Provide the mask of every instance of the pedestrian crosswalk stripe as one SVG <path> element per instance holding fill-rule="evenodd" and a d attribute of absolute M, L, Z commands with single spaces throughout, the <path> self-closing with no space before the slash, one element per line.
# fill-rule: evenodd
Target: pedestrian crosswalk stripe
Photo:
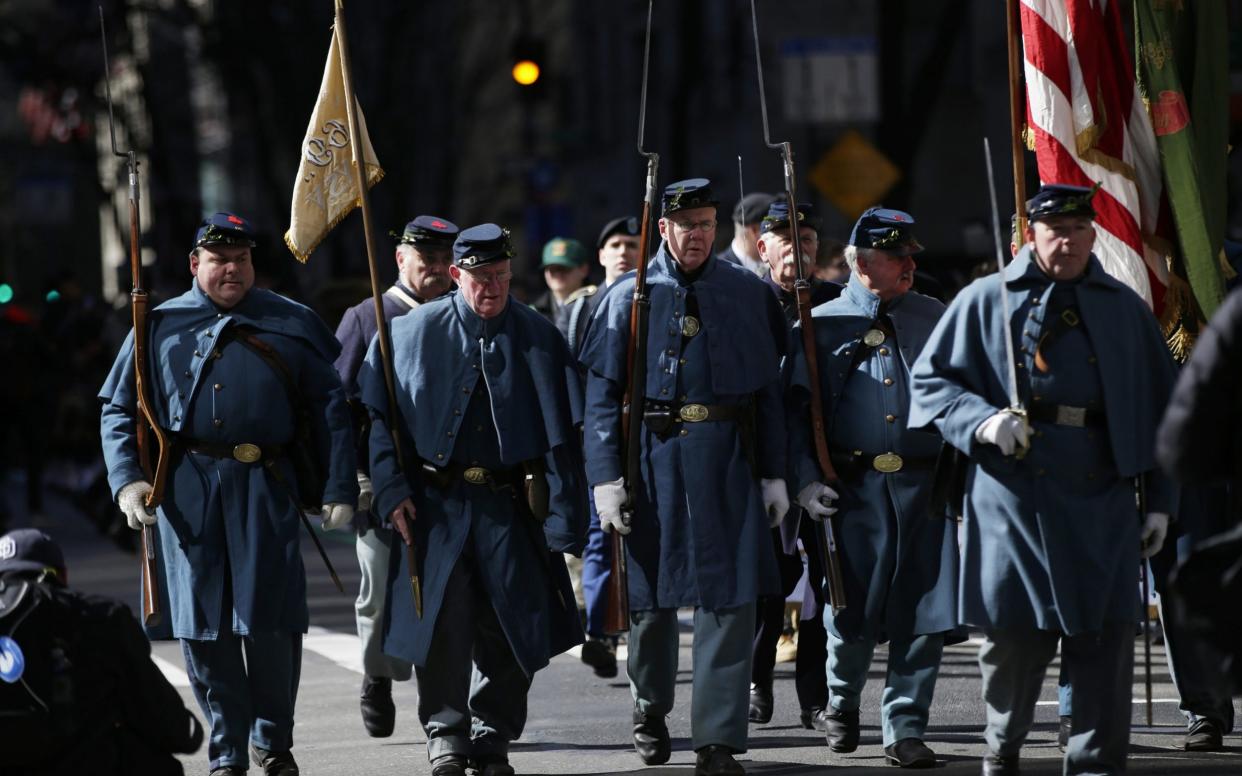
<path fill-rule="evenodd" d="M 360 641 L 356 634 L 336 632 L 319 626 L 310 626 L 304 639 L 303 649 L 317 654 L 346 669 L 359 674 L 364 674 L 362 662 Z"/>
<path fill-rule="evenodd" d="M 174 687 L 183 687 L 187 688 L 191 686 L 187 673 L 179 666 L 157 655 L 152 654 L 152 659 L 155 664 Z"/>

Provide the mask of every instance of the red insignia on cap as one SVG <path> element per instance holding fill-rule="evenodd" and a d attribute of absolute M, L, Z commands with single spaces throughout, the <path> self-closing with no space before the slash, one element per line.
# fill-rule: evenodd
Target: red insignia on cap
<path fill-rule="evenodd" d="M 904 216 L 895 213 L 890 217 L 894 220 L 899 221 L 899 222 L 904 221 Z"/>
<path fill-rule="evenodd" d="M 240 225 L 244 225 L 244 220 L 234 215 L 228 215 L 227 220 L 231 223 Z"/>
<path fill-rule="evenodd" d="M 434 220 L 431 225 L 436 228 L 446 228 L 446 224 L 443 222 L 438 220 Z"/>

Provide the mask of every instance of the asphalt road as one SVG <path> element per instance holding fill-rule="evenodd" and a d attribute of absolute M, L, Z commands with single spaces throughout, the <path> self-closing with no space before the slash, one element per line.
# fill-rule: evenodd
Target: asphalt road
<path fill-rule="evenodd" d="M 305 642 L 294 751 L 303 773 L 312 776 L 381 776 L 430 773 L 417 716 L 414 683 L 397 684 L 398 732 L 389 739 L 368 739 L 360 721 L 357 698 L 361 675 L 351 598 L 359 580 L 350 535 L 330 534 L 324 542 L 349 594 L 343 597 L 333 587 L 312 544 L 304 537 L 303 550 L 308 576 L 312 629 Z M 632 703 L 624 672 L 616 679 L 600 680 L 573 655 L 560 655 L 534 679 L 526 734 L 512 746 L 511 760 L 519 774 L 646 774 L 650 776 L 685 776 L 692 773 L 694 754 L 690 747 L 690 632 L 683 627 L 678 702 L 669 720 L 674 752 L 669 765 L 646 769 L 631 749 L 629 716 Z M 791 663 L 777 664 L 776 709 L 771 724 L 751 727 L 750 751 L 739 758 L 749 773 L 788 776 L 829 772 L 859 774 L 886 766 L 880 742 L 878 705 L 886 653 L 878 649 L 862 705 L 863 743 L 854 754 L 829 753 L 820 734 L 799 727 Z M 1185 729 L 1160 645 L 1153 648 L 1153 726 L 1146 725 L 1141 668 L 1137 670 L 1129 771 L 1144 774 L 1242 774 L 1242 743 L 1236 733 L 1226 738 L 1227 751 L 1198 755 L 1179 750 Z M 939 756 L 941 773 L 978 774 L 984 716 L 974 642 L 947 648 L 926 739 Z M 138 561 L 92 530 L 60 496 L 48 496 L 46 529 L 64 544 L 74 588 L 115 596 L 134 606 L 137 601 Z M 1055 663 L 1046 680 L 1036 725 L 1023 752 L 1023 774 L 1061 774 L 1061 755 L 1056 746 Z M 197 708 L 185 680 L 180 649 L 175 642 L 154 643 L 153 655 L 183 694 L 188 706 Z M 187 774 L 207 774 L 206 749 L 184 758 Z M 1142 666 L 1142 639 L 1136 640 L 1136 665 Z"/>

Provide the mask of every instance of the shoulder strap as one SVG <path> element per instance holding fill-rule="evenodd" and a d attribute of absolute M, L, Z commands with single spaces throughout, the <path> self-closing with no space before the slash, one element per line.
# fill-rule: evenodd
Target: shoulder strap
<path fill-rule="evenodd" d="M 296 386 L 293 374 L 277 351 L 258 337 L 255 329 L 242 325 L 235 324 L 224 328 L 219 337 L 224 341 L 235 340 L 252 351 L 272 369 L 280 380 L 290 398 L 293 408 L 299 406 L 301 395 Z"/>

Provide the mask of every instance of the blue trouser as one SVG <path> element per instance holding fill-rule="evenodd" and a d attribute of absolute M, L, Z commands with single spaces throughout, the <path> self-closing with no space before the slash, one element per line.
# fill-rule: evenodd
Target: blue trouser
<path fill-rule="evenodd" d="M 888 648 L 888 667 L 881 702 L 883 744 L 887 746 L 906 738 L 923 739 L 943 651 L 944 633 L 892 638 Z M 836 637 L 829 628 L 827 635 L 827 670 L 830 707 L 835 710 L 852 711 L 859 709 L 861 693 L 865 684 L 876 644 L 874 639 L 846 642 Z"/>
<path fill-rule="evenodd" d="M 1059 716 L 1070 716 L 1072 707 L 1072 687 L 1069 681 L 1067 669 L 1066 669 L 1063 658 L 1059 672 L 1058 679 L 1058 710 Z"/>
<path fill-rule="evenodd" d="M 247 741 L 267 751 L 282 752 L 291 750 L 295 703 L 301 668 L 302 634 L 285 632 L 252 634 L 241 636 L 227 631 L 213 640 L 182 639 L 181 644 L 192 689 L 210 728 L 208 752 L 212 769 L 230 765 L 245 770 L 248 764 Z"/>
<path fill-rule="evenodd" d="M 531 680 L 518 664 L 475 567 L 476 562 L 468 540 L 449 577 L 425 666 L 415 666 L 419 694 L 418 713 L 426 735 L 429 761 L 445 755 L 468 757 L 507 756 L 509 743 L 521 735 L 527 717 L 527 697 Z"/>
<path fill-rule="evenodd" d="M 987 631 L 979 656 L 987 718 L 985 737 L 990 753 L 1002 756 L 1017 756 L 1029 732 L 1047 668 L 1055 654 L 1060 639 L 1062 663 L 1073 689 L 1071 701 L 1071 736 L 1065 753 L 1064 774 L 1124 774 L 1129 740 L 1132 695 L 1134 627 L 1132 623 L 1107 623 L 1102 631 L 1071 635 L 1032 629 Z"/>
<path fill-rule="evenodd" d="M 611 536 L 602 532 L 592 493 L 590 497 L 590 519 L 585 547 L 582 556 L 582 567 L 581 580 L 586 612 L 586 631 L 589 636 L 600 639 L 605 637 L 604 625 L 606 602 L 605 590 L 609 580 L 611 571 Z"/>
<path fill-rule="evenodd" d="M 726 746 L 737 754 L 747 750 L 749 689 L 752 638 L 754 633 L 755 607 L 753 603 L 713 612 L 696 606 L 694 614 L 691 727 L 693 749 L 698 750 L 710 745 Z M 627 669 L 636 706 L 644 714 L 666 717 L 673 709 L 679 650 L 679 628 L 676 609 L 631 611 Z"/>

